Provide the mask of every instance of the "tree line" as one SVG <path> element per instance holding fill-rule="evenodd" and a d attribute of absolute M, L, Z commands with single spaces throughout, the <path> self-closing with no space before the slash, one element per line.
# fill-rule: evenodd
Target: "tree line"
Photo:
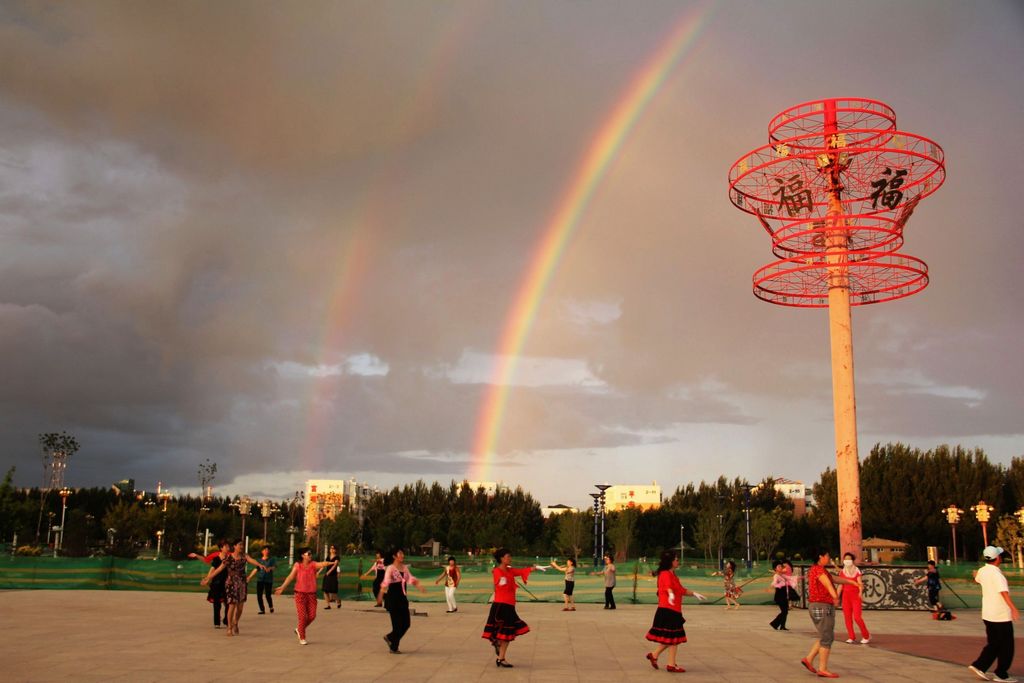
<path fill-rule="evenodd" d="M 319 523 L 311 539 L 295 538 L 321 548 L 333 543 L 343 552 L 363 552 L 400 546 L 413 554 L 434 540 L 447 552 L 485 551 L 502 545 L 521 555 L 590 557 L 594 551 L 594 515 L 591 509 L 543 517 L 539 502 L 521 488 L 500 488 L 494 495 L 455 481 L 447 484 L 418 482 L 373 494 L 356 514 L 346 511 Z M 1024 506 L 1024 458 L 1014 458 L 1007 467 L 990 462 L 981 449 L 941 446 L 925 451 L 898 444 L 876 445 L 860 464 L 863 534 L 910 543 L 906 558 L 923 560 L 928 546 L 939 546 L 942 558 L 950 556 L 950 528 L 941 510 L 952 504 L 966 510 L 957 529 L 960 558 L 975 559 L 983 545 L 981 527 L 969 508 L 982 500 L 995 508 L 988 526 L 990 540 L 1008 547 L 1024 546 L 1024 529 L 1012 514 Z M 813 486 L 813 513 L 795 517 L 792 502 L 776 490 L 770 477 L 754 485 L 738 477 L 677 487 L 657 509 L 611 511 L 605 516 L 606 548 L 618 557 L 657 556 L 663 549 L 682 547 L 688 561 L 717 562 L 719 557 L 743 559 L 746 547 L 746 514 L 749 509 L 752 554 L 756 560 L 779 555 L 801 558 L 818 546 L 838 548 L 836 472 L 829 467 Z M 105 488 L 76 489 L 69 500 L 64 538 L 64 554 L 73 555 L 102 551 L 130 557 L 142 545 L 154 543 L 157 529 L 163 531 L 164 553 L 179 558 L 194 550 L 206 528 L 215 539 L 242 535 L 236 499 L 183 496 L 168 500 L 165 512 L 160 501 L 137 499 Z M 11 484 L 13 468 L 0 486 L 0 538 L 8 543 L 16 532 L 20 543 L 43 545 L 45 538 L 35 541 L 41 499 L 48 518 L 58 524 L 62 500 L 39 489 L 16 490 Z M 298 496 L 268 520 L 266 540 L 258 506 L 248 518 L 247 536 L 272 545 L 277 553 L 287 553 L 289 527 L 302 527 L 304 509 Z"/>

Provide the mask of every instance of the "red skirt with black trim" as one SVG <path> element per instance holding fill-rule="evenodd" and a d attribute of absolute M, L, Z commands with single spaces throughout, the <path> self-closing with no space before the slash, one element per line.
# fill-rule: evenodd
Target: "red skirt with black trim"
<path fill-rule="evenodd" d="M 647 640 L 662 644 L 671 645 L 685 643 L 687 639 L 684 627 L 685 620 L 680 612 L 660 606 L 656 611 L 652 626 L 646 635 Z"/>
<path fill-rule="evenodd" d="M 487 622 L 481 637 L 493 641 L 513 641 L 518 636 L 524 635 L 530 631 L 529 627 L 518 615 L 515 609 L 515 605 L 495 602 L 491 606 Z"/>

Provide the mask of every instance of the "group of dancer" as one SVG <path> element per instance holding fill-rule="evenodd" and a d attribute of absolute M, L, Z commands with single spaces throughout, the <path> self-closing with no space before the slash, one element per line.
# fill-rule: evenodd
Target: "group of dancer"
<path fill-rule="evenodd" d="M 221 628 L 220 604 L 227 605 L 224 620 L 229 638 L 238 634 L 247 594 L 247 583 L 256 577 L 259 614 L 265 614 L 264 597 L 270 612 L 274 611 L 272 595 L 280 595 L 293 581 L 297 618 L 296 636 L 300 645 L 307 645 L 307 629 L 317 616 L 317 573 L 326 570 L 322 587 L 329 608 L 338 603 L 338 569 L 340 560 L 335 546 L 330 547 L 327 561 L 315 562 L 310 548 L 299 549 L 299 559 L 281 585 L 273 590 L 273 574 L 276 563 L 267 546 L 262 547 L 259 561 L 244 553 L 242 541 L 222 541 L 218 551 L 204 558 L 212 567 L 200 583 L 209 586 L 208 600 L 214 605 L 214 626 Z M 839 677 L 827 667 L 834 638 L 836 604 L 841 602 L 848 633 L 847 643 L 857 643 L 853 624 L 860 628 L 862 645 L 871 640 L 863 619 L 861 602 L 862 574 L 852 553 L 845 553 L 842 569 L 833 574 L 827 570 L 833 561 L 828 550 L 820 549 L 807 575 L 808 610 L 818 636 L 801 665 L 821 678 Z M 503 547 L 494 552 L 493 599 L 481 637 L 489 641 L 494 650 L 496 668 L 513 668 L 507 657 L 510 643 L 531 630 L 516 611 L 516 597 L 520 582 L 527 583 L 532 572 L 548 570 L 548 566 L 512 567 L 511 551 Z M 657 584 L 658 607 L 645 638 L 658 646 L 645 657 L 653 669 L 659 669 L 659 658 L 668 651 L 666 671 L 676 673 L 686 670 L 677 661 L 677 645 L 687 642 L 682 613 L 682 599 L 689 594 L 702 601 L 707 598 L 682 586 L 676 574 L 680 560 L 674 551 L 665 551 L 654 574 Z M 364 576 L 374 575 L 373 592 L 377 605 L 385 608 L 390 616 L 391 630 L 382 637 L 392 654 L 401 654 L 400 645 L 412 622 L 408 597 L 409 585 L 426 592 L 418 578 L 413 575 L 400 548 L 383 556 L 380 552 Z M 795 589 L 797 582 L 791 561 L 774 561 L 771 588 L 780 613 L 769 623 L 773 629 L 786 631 L 790 602 L 799 598 Z M 456 592 L 463 575 L 455 558 L 450 556 L 434 584 L 444 581 L 447 613 L 457 612 Z M 563 611 L 575 611 L 574 585 L 577 562 L 569 557 L 563 566 L 552 559 L 550 566 L 565 574 Z M 611 555 L 605 555 L 603 569 L 591 573 L 604 576 L 606 609 L 616 609 L 613 594 L 616 582 L 616 568 Z M 742 589 L 735 584 L 736 564 L 728 561 L 723 572 L 727 609 L 737 609 Z M 929 602 L 939 611 L 943 607 L 938 600 L 939 582 L 935 563 L 930 561 L 928 573 L 917 582 L 928 582 Z M 245 572 L 248 564 L 254 567 L 247 578 Z"/>

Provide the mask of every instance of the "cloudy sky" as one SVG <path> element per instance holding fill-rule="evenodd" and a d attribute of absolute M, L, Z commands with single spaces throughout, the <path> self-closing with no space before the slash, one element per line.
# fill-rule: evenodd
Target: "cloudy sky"
<path fill-rule="evenodd" d="M 768 120 L 786 107 L 823 97 L 867 97 L 893 106 L 901 129 L 933 138 L 946 150 L 949 178 L 909 221 L 904 251 L 929 263 L 932 284 L 918 296 L 853 311 L 861 455 L 878 441 L 979 446 L 999 463 L 1024 454 L 1024 335 L 1018 261 L 1024 253 L 1019 194 L 1024 178 L 1024 8 L 1015 2 L 375 2 L 0 2 L 0 465 L 15 465 L 20 486 L 41 482 L 37 433 L 67 429 L 83 444 L 67 472 L 71 485 L 100 485 L 133 476 L 143 488 L 195 489 L 198 462 L 216 461 L 220 492 L 284 496 L 314 477 L 355 477 L 382 486 L 422 479 L 447 481 L 476 473 L 526 487 L 543 502 L 585 505 L 593 482 L 658 482 L 667 488 L 716 476 L 815 478 L 834 461 L 827 312 L 772 306 L 751 296 L 751 274 L 771 260 L 769 240 L 757 222 L 727 201 L 727 170 L 740 155 L 765 143 Z M 629 89 L 681 26 L 691 32 L 600 176 L 539 296 L 486 467 L 474 449 L 513 306 L 568 191 Z"/>

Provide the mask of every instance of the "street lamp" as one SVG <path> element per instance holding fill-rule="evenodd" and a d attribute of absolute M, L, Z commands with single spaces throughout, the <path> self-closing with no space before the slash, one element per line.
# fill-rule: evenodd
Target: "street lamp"
<path fill-rule="evenodd" d="M 605 535 L 606 513 L 606 490 L 611 486 L 607 484 L 598 484 L 594 486 L 599 489 L 600 493 L 599 499 L 600 503 L 600 514 L 601 518 L 600 535 L 600 553 L 597 558 L 598 562 L 603 561 L 603 557 L 605 553 Z M 599 567 L 599 564 L 594 565 Z"/>
<path fill-rule="evenodd" d="M 244 544 L 245 542 L 245 531 L 246 519 L 251 509 L 253 501 L 247 496 L 243 496 L 241 499 L 234 503 L 229 504 L 232 507 L 236 507 L 241 517 L 241 539 Z M 248 552 L 248 547 L 246 547 L 244 552 Z"/>
<path fill-rule="evenodd" d="M 982 526 L 984 543 L 985 547 L 988 545 L 987 532 L 987 523 L 990 519 L 990 513 L 994 510 L 993 506 L 987 504 L 982 500 L 976 505 L 971 507 L 972 512 L 974 512 L 979 522 Z"/>
<path fill-rule="evenodd" d="M 58 550 L 62 550 L 62 545 L 65 523 L 67 503 L 67 499 L 72 493 L 71 489 L 65 486 L 60 489 L 59 494 L 62 500 L 62 509 L 60 530 L 58 538 L 55 544 L 55 551 L 54 555 L 56 558 Z"/>
<path fill-rule="evenodd" d="M 952 555 L 953 563 L 956 564 L 957 560 L 956 526 L 960 520 L 960 516 L 964 513 L 964 510 L 960 509 L 955 505 L 951 505 L 941 511 L 946 516 L 947 520 L 951 527 L 952 541 Z"/>
<path fill-rule="evenodd" d="M 598 534 L 599 530 L 600 499 L 601 495 L 600 493 L 591 493 L 589 494 L 594 500 L 594 530 L 593 534 L 594 542 L 593 546 L 594 560 L 594 568 L 598 567 L 599 558 L 598 554 L 599 550 Z"/>
<path fill-rule="evenodd" d="M 753 487 L 748 483 L 741 486 L 745 489 L 745 514 L 746 532 L 745 536 L 746 544 L 746 567 L 749 572 L 752 568 L 751 543 L 750 503 L 750 492 Z"/>
<path fill-rule="evenodd" d="M 685 553 L 684 530 L 684 525 L 680 523 L 680 566 L 683 566 L 685 561 Z"/>
<path fill-rule="evenodd" d="M 287 532 L 289 535 L 289 551 L 288 556 L 289 562 L 289 566 L 292 566 L 294 562 L 294 540 L 295 534 L 300 530 L 293 525 L 288 527 Z"/>
<path fill-rule="evenodd" d="M 158 560 L 161 552 L 162 544 L 162 539 L 165 533 L 163 529 L 156 531 L 156 535 L 158 540 L 156 551 L 156 553 L 154 560 Z"/>
<path fill-rule="evenodd" d="M 720 512 L 717 516 L 719 524 L 718 535 L 718 557 L 719 571 L 724 571 L 723 545 L 723 533 L 722 529 L 723 521 L 723 514 Z"/>
<path fill-rule="evenodd" d="M 279 509 L 277 505 L 272 503 L 270 500 L 265 500 L 260 503 L 260 509 L 263 520 L 263 539 L 265 543 L 267 540 L 267 529 L 268 519 Z"/>
<path fill-rule="evenodd" d="M 171 497 L 171 493 L 165 490 L 162 490 L 162 484 L 158 484 L 158 497 L 162 504 L 161 508 L 162 516 L 162 529 L 157 533 L 158 539 L 158 543 L 156 556 L 155 560 L 159 558 L 161 549 L 162 539 L 166 531 L 166 515 L 168 502 Z"/>

